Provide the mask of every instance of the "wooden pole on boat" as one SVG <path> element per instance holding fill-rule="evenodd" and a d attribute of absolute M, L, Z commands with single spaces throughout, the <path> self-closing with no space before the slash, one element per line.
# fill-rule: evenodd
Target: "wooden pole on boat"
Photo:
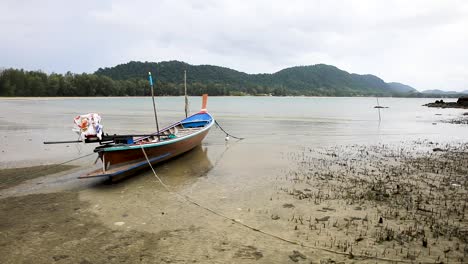
<path fill-rule="evenodd" d="M 186 78 L 186 70 L 184 70 L 184 82 L 185 98 L 185 113 L 187 119 L 188 116 L 188 100 L 187 93 Z"/>
<path fill-rule="evenodd" d="M 203 94 L 202 97 L 202 107 L 201 112 L 207 112 L 207 104 L 208 94 Z"/>
<path fill-rule="evenodd" d="M 156 108 L 154 97 L 153 79 L 152 78 L 151 72 L 149 72 L 149 79 L 151 91 L 153 106 L 155 119 L 157 131 L 158 140 L 160 138 L 159 131 L 159 127 Z"/>

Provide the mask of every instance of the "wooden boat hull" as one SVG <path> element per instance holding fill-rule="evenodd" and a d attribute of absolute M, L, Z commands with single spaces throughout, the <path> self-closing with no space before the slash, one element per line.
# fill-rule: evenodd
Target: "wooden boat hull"
<path fill-rule="evenodd" d="M 178 139 L 164 141 L 156 143 L 139 143 L 128 146 L 119 146 L 103 149 L 98 152 L 103 164 L 102 168 L 91 172 L 78 178 L 108 177 L 113 181 L 118 180 L 133 174 L 141 170 L 149 167 L 148 161 L 149 160 L 153 165 L 170 159 L 191 150 L 201 144 L 202 140 L 205 138 L 214 122 L 212 119 L 208 125 L 197 132 Z M 148 159 L 145 156 L 145 152 Z"/>

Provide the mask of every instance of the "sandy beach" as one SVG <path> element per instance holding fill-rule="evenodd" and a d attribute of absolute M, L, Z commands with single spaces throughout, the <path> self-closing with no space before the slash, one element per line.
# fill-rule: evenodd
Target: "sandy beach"
<path fill-rule="evenodd" d="M 36 179 L 28 169 L 18 169 L 16 175 L 29 175 L 29 179 L 21 182 L 14 181 L 0 190 L 1 197 L 0 212 L 0 263 L 295 263 L 366 263 L 399 262 L 436 263 L 466 263 L 468 251 L 468 211 L 466 207 L 468 180 L 468 143 L 458 142 L 441 144 L 423 140 L 391 145 L 354 145 L 323 148 L 305 148 L 300 152 L 282 152 L 281 159 L 289 165 L 279 170 L 273 182 L 260 186 L 261 195 L 252 194 L 258 201 L 235 208 L 227 209 L 237 204 L 228 197 L 217 199 L 199 199 L 218 193 L 210 188 L 211 194 L 195 194 L 173 188 L 169 193 L 148 173 L 118 184 L 109 184 L 99 181 L 80 188 L 63 187 L 63 190 L 50 192 L 49 187 L 37 188 L 39 182 L 66 180 L 69 167 L 55 168 L 52 175 L 45 175 L 43 170 Z M 218 216 L 177 196 L 179 192 L 207 207 L 234 220 Z M 13 178 L 11 169 L 2 171 L 2 180 Z M 14 189 L 31 190 L 26 195 L 15 193 Z M 142 181 L 154 187 L 148 192 Z M 161 204 L 153 204 L 159 200 L 167 200 Z M 195 177 L 205 177 L 203 172 Z M 169 163 L 162 166 L 178 165 Z M 217 170 L 211 165 L 209 170 Z M 208 183 L 198 183 L 202 187 Z"/>

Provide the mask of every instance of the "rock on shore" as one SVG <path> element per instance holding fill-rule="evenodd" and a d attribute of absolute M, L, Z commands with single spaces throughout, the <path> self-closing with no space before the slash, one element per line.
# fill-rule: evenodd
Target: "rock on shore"
<path fill-rule="evenodd" d="M 437 100 L 433 103 L 429 103 L 424 105 L 425 106 L 431 107 L 448 108 L 459 108 L 468 109 L 468 96 L 462 96 L 456 101 L 458 102 L 445 102 L 442 100 Z"/>

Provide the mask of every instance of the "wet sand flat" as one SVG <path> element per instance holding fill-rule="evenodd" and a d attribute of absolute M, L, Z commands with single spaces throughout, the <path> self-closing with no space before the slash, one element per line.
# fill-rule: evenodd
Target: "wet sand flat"
<path fill-rule="evenodd" d="M 77 167 L 72 165 L 40 165 L 38 166 L 26 167 L 20 168 L 0 169 L 0 189 L 10 188 L 19 184 L 25 181 L 44 176 L 61 172 L 69 170 Z"/>
<path fill-rule="evenodd" d="M 394 144 L 333 146 L 320 148 L 306 148 L 275 153 L 279 161 L 270 181 L 244 186 L 245 182 L 230 182 L 235 176 L 220 178 L 215 182 L 206 173 L 214 174 L 239 164 L 204 164 L 190 172 L 195 178 L 188 181 L 177 177 L 189 168 L 180 166 L 185 159 L 177 159 L 157 167 L 158 174 L 170 187 L 170 192 L 164 189 L 149 171 L 119 184 L 96 183 L 93 187 L 80 190 L 1 198 L 0 211 L 0 263 L 11 263 L 228 263 L 378 263 L 383 262 L 466 263 L 468 251 L 468 212 L 466 207 L 468 180 L 468 144 L 461 142 L 441 144 L 424 140 Z M 234 145 L 230 151 L 222 155 L 228 156 L 244 150 L 242 145 Z M 183 194 L 200 203 L 199 207 L 179 197 L 176 193 Z M 202 208 L 209 208 L 230 218 L 225 219 Z M 243 186 L 244 190 L 222 190 L 237 185 Z M 206 153 L 194 152 L 187 157 L 193 159 Z M 243 223 L 255 229 L 246 228 Z M 174 172 L 177 167 L 182 170 Z M 247 167 L 248 171 L 256 169 Z"/>
<path fill-rule="evenodd" d="M 159 238 L 167 236 L 169 234 L 151 234 L 132 231 L 124 232 L 115 231 L 104 226 L 85 210 L 88 205 L 78 200 L 78 193 L 62 192 L 64 193 L 38 194 L 16 197 L 3 198 L 0 207 L 0 229 L 1 233 L 0 240 L 0 263 L 119 263 L 126 262 L 151 263 L 144 260 L 154 259 L 153 254 L 157 254 L 157 250 L 147 250 L 155 249 Z"/>

